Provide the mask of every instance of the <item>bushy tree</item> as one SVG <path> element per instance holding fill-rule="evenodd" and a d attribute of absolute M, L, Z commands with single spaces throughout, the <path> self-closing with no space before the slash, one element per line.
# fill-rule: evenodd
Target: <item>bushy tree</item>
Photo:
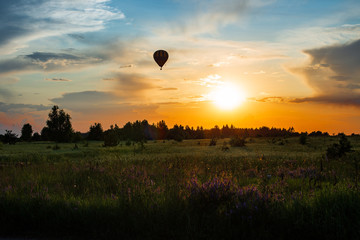
<path fill-rule="evenodd" d="M 24 141 L 31 141 L 33 131 L 32 126 L 28 123 L 27 123 L 23 125 L 21 132 L 21 139 Z"/>
<path fill-rule="evenodd" d="M 49 141 L 50 139 L 50 135 L 49 128 L 47 127 L 43 127 L 43 129 L 41 131 L 41 140 L 44 141 Z"/>
<path fill-rule="evenodd" d="M 49 114 L 49 118 L 46 123 L 49 130 L 49 140 L 55 141 L 58 142 L 70 142 L 72 139 L 73 132 L 72 125 L 70 121 L 71 118 L 69 114 L 65 113 L 64 109 L 59 109 L 59 107 L 55 105 L 52 109 Z"/>
<path fill-rule="evenodd" d="M 116 132 L 113 128 L 110 129 L 104 132 L 104 146 L 106 147 L 111 146 L 109 147 L 113 146 L 117 146 L 119 142 L 119 138 L 117 133 Z"/>
<path fill-rule="evenodd" d="M 16 134 L 11 131 L 13 130 L 5 130 L 6 132 L 4 136 L 3 141 L 6 144 L 15 144 L 17 141 L 17 136 Z"/>
<path fill-rule="evenodd" d="M 177 140 L 175 141 L 181 142 L 185 137 L 184 138 L 185 133 L 184 128 L 182 125 L 179 125 L 175 124 L 173 128 L 169 130 L 167 138 Z"/>
<path fill-rule="evenodd" d="M 40 141 L 41 139 L 41 137 L 39 133 L 37 132 L 35 132 L 32 137 L 32 140 L 35 141 Z"/>
<path fill-rule="evenodd" d="M 94 123 L 94 125 L 91 125 L 89 131 L 88 140 L 103 140 L 103 129 L 101 123 Z"/>

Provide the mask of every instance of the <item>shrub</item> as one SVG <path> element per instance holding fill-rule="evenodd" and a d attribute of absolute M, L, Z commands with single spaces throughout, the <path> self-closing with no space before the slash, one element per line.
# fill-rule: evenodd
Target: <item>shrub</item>
<path fill-rule="evenodd" d="M 302 133 L 299 138 L 299 142 L 301 145 L 305 145 L 307 142 L 307 134 L 306 133 Z"/>
<path fill-rule="evenodd" d="M 55 150 L 59 150 L 60 149 L 60 145 L 59 147 L 57 143 L 52 149 Z"/>
<path fill-rule="evenodd" d="M 128 139 L 125 143 L 126 146 L 131 146 L 131 141 Z"/>
<path fill-rule="evenodd" d="M 117 146 L 119 142 L 118 136 L 117 135 L 115 131 L 113 130 L 109 130 L 105 132 L 104 137 L 104 147 L 111 146 Z"/>
<path fill-rule="evenodd" d="M 233 137 L 229 140 L 231 141 L 229 142 L 232 147 L 244 147 L 246 142 L 245 140 L 246 139 L 241 137 L 237 135 Z"/>
<path fill-rule="evenodd" d="M 212 138 L 209 144 L 209 146 L 216 146 L 217 140 L 214 138 Z"/>
<path fill-rule="evenodd" d="M 340 158 L 346 154 L 346 153 L 351 151 L 352 147 L 349 141 L 343 133 L 340 138 L 339 143 L 335 143 L 328 147 L 326 153 L 327 157 L 332 159 L 336 158 Z"/>

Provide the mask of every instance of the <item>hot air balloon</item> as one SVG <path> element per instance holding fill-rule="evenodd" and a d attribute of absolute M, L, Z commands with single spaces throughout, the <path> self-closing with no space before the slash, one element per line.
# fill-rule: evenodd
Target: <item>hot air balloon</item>
<path fill-rule="evenodd" d="M 160 66 L 160 70 L 162 70 L 163 65 L 165 64 L 168 59 L 169 55 L 168 54 L 165 50 L 157 50 L 153 55 L 153 57 L 156 63 Z"/>

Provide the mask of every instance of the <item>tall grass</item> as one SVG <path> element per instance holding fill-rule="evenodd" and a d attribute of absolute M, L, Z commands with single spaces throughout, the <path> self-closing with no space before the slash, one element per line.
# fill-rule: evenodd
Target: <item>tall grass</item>
<path fill-rule="evenodd" d="M 306 146 L 299 144 L 297 138 L 284 140 L 285 145 L 279 145 L 265 139 L 250 140 L 244 148 L 232 148 L 225 152 L 221 150 L 221 144 L 209 148 L 207 141 L 159 142 L 146 143 L 142 151 L 134 151 L 134 146 L 102 147 L 100 142 L 90 142 L 87 148 L 79 144 L 78 149 L 73 149 L 73 144 L 60 144 L 60 150 L 47 149 L 47 144 L 24 144 L 22 153 L 15 152 L 17 146 L 4 145 L 0 157 L 0 235 L 5 236 L 86 238 L 103 239 L 115 238 L 134 239 L 154 238 L 179 239 L 236 239 L 240 238 L 263 239 L 301 239 L 314 237 L 332 239 L 346 238 L 355 239 L 360 237 L 360 196 L 353 177 L 353 168 L 348 164 L 338 161 L 327 162 L 323 159 L 326 148 L 323 143 L 331 144 L 332 138 L 323 139 L 311 138 Z M 353 140 L 352 145 L 357 149 L 360 143 Z M 323 160 L 323 170 L 319 167 Z"/>

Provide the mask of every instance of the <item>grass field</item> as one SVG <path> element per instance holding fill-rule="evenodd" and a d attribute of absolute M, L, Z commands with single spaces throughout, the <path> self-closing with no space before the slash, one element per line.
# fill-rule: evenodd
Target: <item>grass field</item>
<path fill-rule="evenodd" d="M 299 144 L 299 138 L 257 138 L 247 139 L 246 147 L 229 147 L 229 139 L 220 139 L 215 146 L 209 146 L 210 140 L 162 141 L 149 141 L 143 145 L 135 144 L 128 146 L 123 143 L 116 147 L 102 147 L 103 142 L 91 142 L 58 144 L 47 142 L 21 143 L 14 145 L 0 145 L 0 237 L 21 237 L 83 239 L 241 239 L 300 239 L 316 237 L 322 239 L 360 239 L 360 197 L 358 185 L 359 176 L 357 168 L 360 157 L 360 137 L 348 137 L 354 151 L 339 159 L 326 159 L 325 154 L 328 146 L 339 141 L 339 137 L 311 137 L 306 145 Z"/>

